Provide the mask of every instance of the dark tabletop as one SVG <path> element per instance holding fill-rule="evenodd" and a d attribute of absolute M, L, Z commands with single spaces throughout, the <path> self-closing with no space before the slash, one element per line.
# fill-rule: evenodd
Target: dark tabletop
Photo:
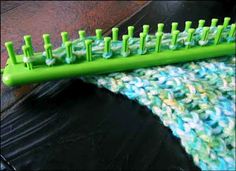
<path fill-rule="evenodd" d="M 5 164 L 13 166 L 18 170 L 43 170 L 52 169 L 56 170 L 83 169 L 110 169 L 121 170 L 125 169 L 182 170 L 200 170 L 193 163 L 192 157 L 186 154 L 178 139 L 173 136 L 169 128 L 164 127 L 158 117 L 153 116 L 151 112 L 146 107 L 140 106 L 137 102 L 129 100 L 124 96 L 115 94 L 91 84 L 84 83 L 78 78 L 70 79 L 18 87 L 8 88 L 3 85 L 1 87 L 1 155 L 11 164 Z M 83 28 L 91 35 L 96 28 L 103 28 L 105 34 L 109 36 L 111 27 L 119 26 L 121 34 L 126 33 L 128 25 L 134 25 L 136 29 L 136 34 L 141 30 L 143 24 L 149 24 L 151 32 L 155 33 L 157 23 L 162 22 L 166 24 L 166 32 L 170 28 L 171 22 L 178 21 L 180 26 L 184 26 L 184 21 L 191 19 L 196 27 L 198 19 L 206 19 L 208 25 L 212 17 L 219 18 L 222 23 L 224 16 L 230 16 L 234 20 L 235 7 L 231 1 L 219 2 L 215 1 L 193 2 L 165 2 L 160 1 L 156 2 L 48 2 L 18 2 L 13 5 L 8 3 L 1 11 L 1 33 L 2 41 L 13 40 L 16 48 L 20 49 L 23 34 L 31 34 L 37 50 L 41 50 L 42 44 L 41 35 L 46 32 L 51 34 L 55 46 L 60 44 L 60 31 L 68 31 L 72 38 L 76 38 L 78 29 Z M 6 58 L 5 50 L 1 41 L 1 57 Z M 4 6 L 4 2 L 0 4 Z"/>

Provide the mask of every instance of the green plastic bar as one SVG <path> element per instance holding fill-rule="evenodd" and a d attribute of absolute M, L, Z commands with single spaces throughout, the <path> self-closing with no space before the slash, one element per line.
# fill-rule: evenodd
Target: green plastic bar
<path fill-rule="evenodd" d="M 148 25 L 143 25 L 143 34 L 144 32 L 147 36 L 148 35 L 150 26 Z"/>
<path fill-rule="evenodd" d="M 25 57 L 30 58 L 30 47 L 26 45 L 23 45 L 22 48 L 23 53 Z M 29 62 L 27 63 L 26 64 L 27 68 L 30 70 L 32 70 L 32 64 L 33 63 Z"/>
<path fill-rule="evenodd" d="M 216 36 L 215 37 L 214 44 L 217 45 L 220 41 L 223 29 L 224 28 L 223 25 L 218 25 L 217 30 Z"/>
<path fill-rule="evenodd" d="M 86 59 L 88 62 L 92 61 L 92 40 L 85 40 L 86 52 Z"/>
<path fill-rule="evenodd" d="M 43 38 L 44 44 L 51 44 L 50 37 L 50 35 L 48 34 L 43 34 Z"/>
<path fill-rule="evenodd" d="M 102 29 L 97 29 L 95 30 L 96 34 L 96 38 L 97 40 L 101 40 L 102 38 Z"/>
<path fill-rule="evenodd" d="M 207 27 L 203 27 L 203 32 L 201 36 L 201 39 L 202 41 L 206 41 L 209 33 L 209 29 L 211 28 Z"/>
<path fill-rule="evenodd" d="M 63 45 L 65 42 L 69 41 L 69 39 L 68 32 L 63 32 L 61 33 L 62 41 Z"/>
<path fill-rule="evenodd" d="M 213 18 L 211 21 L 211 26 L 209 27 L 216 27 L 218 20 L 217 18 Z"/>
<path fill-rule="evenodd" d="M 229 32 L 229 37 L 234 37 L 235 32 L 236 24 L 232 24 Z"/>
<path fill-rule="evenodd" d="M 68 42 L 65 42 L 66 51 L 66 55 L 68 58 L 72 58 L 72 42 L 70 41 L 66 41 Z"/>
<path fill-rule="evenodd" d="M 105 37 L 104 40 L 104 53 L 110 53 L 111 51 L 111 38 L 109 37 Z"/>
<path fill-rule="evenodd" d="M 128 26 L 128 34 L 130 38 L 133 38 L 134 34 L 134 26 Z"/>
<path fill-rule="evenodd" d="M 195 29 L 191 28 L 188 30 L 188 36 L 186 42 L 192 43 L 191 42 L 193 38 L 193 35 L 195 31 Z M 186 49 L 190 48 L 190 44 L 188 44 L 187 46 L 186 44 Z"/>
<path fill-rule="evenodd" d="M 145 49 L 146 39 L 146 34 L 144 33 L 140 33 L 140 42 L 139 51 L 143 54 Z"/>
<path fill-rule="evenodd" d="M 157 33 L 158 32 L 163 32 L 164 24 L 163 23 L 159 23 L 157 27 L 158 27 Z"/>
<path fill-rule="evenodd" d="M 85 30 L 79 30 L 78 34 L 79 32 L 79 39 L 81 40 L 85 40 L 86 36 L 86 34 Z"/>
<path fill-rule="evenodd" d="M 205 22 L 205 20 L 201 19 L 200 19 L 198 23 L 198 28 L 202 28 L 204 26 Z"/>
<path fill-rule="evenodd" d="M 172 32 L 171 45 L 174 46 L 177 44 L 177 39 L 180 32 L 179 30 L 175 30 Z"/>
<path fill-rule="evenodd" d="M 231 55 L 235 54 L 235 42 L 230 43 L 222 43 L 217 45 L 205 46 L 199 47 L 199 46 L 188 49 L 181 49 L 174 52 L 170 50 L 162 51 L 158 53 L 152 53 L 144 55 L 138 55 L 132 56 L 128 58 L 115 58 L 110 60 L 102 59 L 97 60 L 90 62 L 86 62 L 78 63 L 71 65 L 58 65 L 58 66 L 38 68 L 30 71 L 20 70 L 23 72 L 19 74 L 19 70 L 13 68 L 16 66 L 9 65 L 5 69 L 2 77 L 4 84 L 8 86 L 21 85 L 31 83 L 37 83 L 52 80 L 58 79 L 75 77 L 94 74 L 101 74 L 121 71 L 142 68 L 154 66 L 184 62 L 202 59 L 214 57 L 218 57 L 226 55 Z M 19 67 L 23 66 L 19 64 Z"/>
<path fill-rule="evenodd" d="M 117 27 L 113 28 L 112 29 L 112 41 L 117 41 L 118 39 L 118 34 L 119 28 L 115 28 Z"/>
<path fill-rule="evenodd" d="M 30 47 L 30 50 L 29 53 L 30 51 L 30 55 L 31 57 L 34 53 L 32 43 L 32 39 L 30 35 L 25 35 L 24 38 L 25 44 Z"/>
<path fill-rule="evenodd" d="M 213 57 L 217 57 L 227 55 L 235 55 L 235 43 L 234 39 L 235 33 L 235 24 L 229 25 L 230 17 L 225 17 L 223 25 L 217 26 L 216 34 L 212 35 L 215 42 L 213 44 L 210 40 L 209 45 L 205 46 L 210 29 L 210 27 L 205 27 L 204 28 L 205 20 L 199 21 L 199 26 L 202 30 L 201 35 L 197 35 L 196 41 L 201 40 L 198 42 L 201 46 L 191 44 L 195 30 L 190 28 L 189 24 L 185 23 L 185 28 L 187 31 L 187 37 L 184 43 L 185 47 L 181 46 L 177 47 L 179 31 L 175 25 L 171 29 L 172 33 L 171 34 L 170 50 L 166 48 L 162 49 L 161 48 L 163 33 L 159 31 L 162 30 L 164 25 L 158 27 L 157 34 L 156 32 L 155 52 L 151 51 L 146 54 L 147 49 L 146 44 L 147 40 L 146 39 L 149 29 L 144 27 L 142 34 L 140 32 L 139 47 L 137 47 L 138 53 L 132 54 L 129 58 L 124 58 L 125 54 L 123 52 L 127 52 L 127 57 L 130 53 L 129 47 L 129 38 L 134 34 L 133 29 L 130 34 L 128 28 L 128 35 L 124 35 L 122 38 L 122 49 L 121 54 L 116 54 L 111 60 L 105 60 L 112 56 L 112 53 L 110 54 L 103 53 L 103 55 L 93 59 L 92 53 L 92 43 L 94 40 L 92 36 L 91 40 L 85 40 L 86 60 L 81 59 L 81 60 L 71 65 L 60 63 L 51 67 L 46 67 L 52 65 L 55 61 L 52 51 L 52 46 L 49 35 L 43 35 L 44 46 L 46 54 L 46 61 L 44 61 L 44 52 L 35 53 L 33 57 L 30 51 L 32 44 L 31 37 L 24 36 L 25 44 L 22 48 L 23 54 L 19 55 L 15 54 L 12 42 L 7 42 L 5 44 L 9 57 L 2 76 L 3 83 L 10 86 L 13 85 L 21 85 L 29 83 L 37 83 L 45 81 L 76 76 L 82 76 L 92 74 L 98 74 L 114 72 L 127 70 L 146 67 L 189 61 Z M 68 41 L 68 33 L 65 39 L 67 41 L 62 45 L 66 48 L 58 48 L 59 52 L 66 52 L 66 57 L 72 57 L 72 43 Z M 108 40 L 104 39 L 104 52 L 111 52 L 111 38 L 108 38 Z M 31 69 L 30 63 L 38 66 L 29 72 L 27 68 Z M 215 27 L 217 23 L 213 18 L 210 26 Z M 172 51 L 178 47 L 178 50 Z M 222 39 L 222 34 L 224 34 Z"/>
<path fill-rule="evenodd" d="M 163 34 L 163 32 L 157 32 L 156 35 L 156 41 L 155 52 L 160 52 L 161 42 Z"/>
<path fill-rule="evenodd" d="M 173 33 L 176 29 L 177 31 L 178 23 L 177 22 L 172 22 L 171 33 Z"/>
<path fill-rule="evenodd" d="M 14 50 L 13 43 L 11 42 L 6 42 L 5 45 L 6 48 L 8 53 L 9 58 L 10 58 L 13 65 L 17 64 L 15 51 Z"/>
<path fill-rule="evenodd" d="M 52 45 L 50 44 L 46 44 L 45 43 L 44 48 L 46 52 L 46 58 L 48 59 L 52 59 L 53 58 L 52 51 Z"/>
<path fill-rule="evenodd" d="M 226 17 L 224 18 L 223 27 L 226 28 L 228 26 L 231 19 L 230 17 Z"/>
<path fill-rule="evenodd" d="M 126 53 L 128 52 L 128 43 L 129 35 L 123 35 L 122 38 L 123 42 L 122 40 L 122 51 Z"/>
<path fill-rule="evenodd" d="M 183 29 L 187 32 L 191 27 L 192 23 L 191 21 L 186 21 L 185 24 L 185 29 Z"/>

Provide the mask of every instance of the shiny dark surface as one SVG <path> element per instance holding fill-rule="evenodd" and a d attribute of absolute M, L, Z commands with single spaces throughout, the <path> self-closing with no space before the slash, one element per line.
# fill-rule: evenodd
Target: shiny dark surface
<path fill-rule="evenodd" d="M 193 164 L 192 157 L 187 155 L 180 143 L 172 134 L 170 130 L 162 125 L 158 117 L 156 117 L 145 107 L 141 106 L 134 101 L 129 100 L 124 96 L 114 94 L 105 89 L 97 88 L 97 86 L 85 83 L 78 79 L 55 81 L 33 86 L 29 88 L 22 87 L 14 88 L 6 88 L 7 91 L 15 93 L 17 89 L 21 89 L 24 94 L 9 107 L 4 109 L 2 113 L 4 116 L 1 122 L 1 154 L 18 170 L 45 170 L 52 169 L 56 170 L 75 169 L 110 169 L 121 170 L 126 169 L 195 170 L 200 170 Z M 185 20 L 193 20 L 195 27 L 199 19 L 203 18 L 209 20 L 214 17 L 218 17 L 222 23 L 224 16 L 231 16 L 234 21 L 233 10 L 235 13 L 235 8 L 230 0 L 224 3 L 211 1 L 197 2 L 165 2 L 159 1 L 157 2 L 152 2 L 139 12 L 127 20 L 119 24 L 121 33 L 126 33 L 127 25 L 135 25 L 136 30 L 136 34 L 141 30 L 143 24 L 150 24 L 151 32 L 155 32 L 157 22 L 164 22 L 168 30 L 172 21 L 178 21 L 181 29 Z M 5 95 L 5 100 L 9 99 Z"/>
<path fill-rule="evenodd" d="M 2 121 L 1 128 L 2 133 L 1 136 L 2 140 L 1 145 L 4 156 L 18 169 L 76 169 L 141 169 L 178 167 L 186 170 L 196 167 L 191 163 L 191 158 L 187 156 L 177 140 L 170 134 L 170 130 L 161 125 L 159 119 L 152 116 L 149 110 L 139 105 L 135 102 L 129 100 L 121 95 L 116 95 L 104 89 L 99 89 L 94 85 L 84 83 L 80 80 L 65 80 L 58 82 L 51 82 L 43 85 L 35 89 L 29 97 L 17 105 L 8 116 Z"/>

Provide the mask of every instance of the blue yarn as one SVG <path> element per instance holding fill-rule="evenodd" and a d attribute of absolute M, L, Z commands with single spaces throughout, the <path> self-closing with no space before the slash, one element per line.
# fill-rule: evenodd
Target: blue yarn
<path fill-rule="evenodd" d="M 137 100 L 140 104 L 148 107 L 154 114 L 159 116 L 164 125 L 170 128 L 174 136 L 180 139 L 181 143 L 188 154 L 192 156 L 195 163 L 203 170 L 235 170 L 235 96 L 235 57 L 224 57 L 220 58 L 182 64 L 162 66 L 144 69 L 140 69 L 124 73 L 116 73 L 100 76 L 82 77 L 84 81 L 90 82 L 106 88 L 116 93 L 120 93 L 133 100 Z"/>

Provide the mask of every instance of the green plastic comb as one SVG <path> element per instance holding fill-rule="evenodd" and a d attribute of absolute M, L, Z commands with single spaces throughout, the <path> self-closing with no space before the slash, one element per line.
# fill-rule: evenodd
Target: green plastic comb
<path fill-rule="evenodd" d="M 140 34 L 139 38 L 134 37 L 134 27 L 129 25 L 127 35 L 122 35 L 122 40 L 118 40 L 118 36 L 119 28 L 112 28 L 112 37 L 102 37 L 102 29 L 95 29 L 96 36 L 87 36 L 84 30 L 78 31 L 79 39 L 71 41 L 67 32 L 62 32 L 62 46 L 54 50 L 50 38 L 50 34 L 44 34 L 43 39 L 45 52 L 34 52 L 32 44 L 31 36 L 28 35 L 24 36 L 25 45 L 22 46 L 23 55 L 16 55 L 12 42 L 5 43 L 9 58 L 4 70 L 2 70 L 3 74 L 2 79 L 5 84 L 9 86 L 19 85 L 31 83 L 37 83 L 52 80 L 94 74 L 98 74 L 114 72 L 154 66 L 182 62 L 226 55 L 235 55 L 235 24 L 229 24 L 230 18 L 226 17 L 222 25 L 217 25 L 218 19 L 212 19 L 210 27 L 204 25 L 206 20 L 200 20 L 196 29 L 191 28 L 192 22 L 186 20 L 184 31 L 180 32 L 178 29 L 178 23 L 174 22 L 172 24 L 171 33 L 163 33 L 164 24 L 160 22 L 157 26 L 157 31 L 155 35 L 149 34 L 149 25 L 144 25 L 143 30 Z"/>

